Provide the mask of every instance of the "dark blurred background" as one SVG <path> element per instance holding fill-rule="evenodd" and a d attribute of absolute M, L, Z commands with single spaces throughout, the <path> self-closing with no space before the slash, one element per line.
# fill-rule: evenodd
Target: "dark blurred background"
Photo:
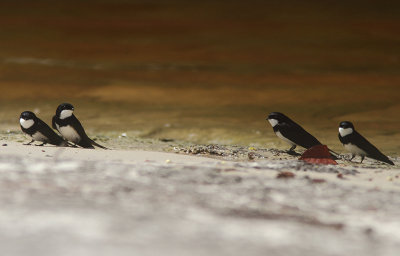
<path fill-rule="evenodd" d="M 277 140 L 265 118 L 269 112 L 280 111 L 287 114 L 333 148 L 341 148 L 336 134 L 338 123 L 343 120 L 353 121 L 359 130 L 388 153 L 398 154 L 400 150 L 399 90 L 400 72 L 400 1 L 207 1 L 157 1 L 87 0 L 49 1 L 0 1 L 0 107 L 1 129 L 18 129 L 18 116 L 22 110 L 35 110 L 45 121 L 49 121 L 59 103 L 70 102 L 76 106 L 76 114 L 92 133 L 125 132 L 141 137 L 178 139 L 191 142 L 251 145 L 269 147 L 288 147 Z"/>

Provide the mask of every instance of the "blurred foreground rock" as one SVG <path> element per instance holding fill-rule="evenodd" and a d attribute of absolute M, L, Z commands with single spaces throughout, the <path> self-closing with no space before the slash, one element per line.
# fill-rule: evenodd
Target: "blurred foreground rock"
<path fill-rule="evenodd" d="M 104 161 L 79 161 L 0 156 L 0 247 L 3 255 L 193 255 L 267 255 L 334 255 L 398 255 L 400 248 L 400 192 L 359 187 L 346 183 L 346 178 L 358 174 L 355 169 L 327 166 L 314 166 L 295 161 L 227 162 L 208 162 L 204 158 L 204 163 L 142 162 L 127 164 Z M 308 176 L 314 173 L 333 176 L 338 181 L 314 182 Z M 276 179 L 277 174 L 281 171 L 292 171 L 297 175 L 290 179 Z M 337 173 L 343 173 L 344 179 L 337 179 Z"/>

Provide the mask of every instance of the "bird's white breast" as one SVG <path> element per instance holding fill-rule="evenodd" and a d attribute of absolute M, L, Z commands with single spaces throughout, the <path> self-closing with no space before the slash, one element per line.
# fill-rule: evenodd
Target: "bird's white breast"
<path fill-rule="evenodd" d="M 44 142 L 48 140 L 46 136 L 45 137 L 42 133 L 38 132 L 36 132 L 30 136 L 36 141 L 40 141 Z"/>
<path fill-rule="evenodd" d="M 349 143 L 347 144 L 344 145 L 344 146 L 346 150 L 355 155 L 366 156 L 367 154 L 366 152 L 357 146 L 353 144 Z"/>
<path fill-rule="evenodd" d="M 341 128 L 340 126 L 339 131 L 340 135 L 343 137 L 344 137 L 348 135 L 353 133 L 353 129 L 351 128 Z"/>
<path fill-rule="evenodd" d="M 73 112 L 73 110 L 62 110 L 60 114 L 60 119 L 64 119 L 69 117 L 72 116 Z"/>
<path fill-rule="evenodd" d="M 268 120 L 272 127 L 274 127 L 278 124 L 278 120 L 274 119 L 268 119 Z"/>
<path fill-rule="evenodd" d="M 57 128 L 64 138 L 72 142 L 77 143 L 81 140 L 81 138 L 74 128 L 68 125 L 69 126 L 63 126 L 61 127 L 57 125 Z"/>
<path fill-rule="evenodd" d="M 279 138 L 292 145 L 297 145 L 285 137 L 279 132 L 281 131 L 276 131 L 276 133 L 275 133 Z"/>
<path fill-rule="evenodd" d="M 34 125 L 34 120 L 30 119 L 26 120 L 22 118 L 20 118 L 20 123 L 23 128 L 27 129 L 31 127 L 32 127 L 33 123 Z"/>

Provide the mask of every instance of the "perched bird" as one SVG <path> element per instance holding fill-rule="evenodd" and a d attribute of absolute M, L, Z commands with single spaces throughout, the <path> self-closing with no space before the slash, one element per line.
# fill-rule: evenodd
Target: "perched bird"
<path fill-rule="evenodd" d="M 36 140 L 44 143 L 38 146 L 42 146 L 48 143 L 49 144 L 60 146 L 68 146 L 68 143 L 62 138 L 53 131 L 45 122 L 40 119 L 32 112 L 28 111 L 23 111 L 20 116 L 20 123 L 21 129 L 25 134 L 29 135 L 33 139 L 28 143 L 24 145 L 29 145 Z"/>
<path fill-rule="evenodd" d="M 267 119 L 273 128 L 273 130 L 278 137 L 291 145 L 291 147 L 287 153 L 294 153 L 294 149 L 295 149 L 297 145 L 302 147 L 308 149 L 316 145 L 322 145 L 316 138 L 306 131 L 299 125 L 285 115 L 279 112 L 271 112 L 267 118 Z"/>
<path fill-rule="evenodd" d="M 64 103 L 59 105 L 56 111 L 56 115 L 53 116 L 52 123 L 53 128 L 58 130 L 63 137 L 67 140 L 71 142 L 84 148 L 94 148 L 94 146 L 101 147 L 99 148 L 108 149 L 103 146 L 98 144 L 88 137 L 86 133 L 79 120 L 73 115 L 74 107 L 68 103 Z"/>
<path fill-rule="evenodd" d="M 387 163 L 387 164 L 394 165 L 392 161 L 388 159 L 388 157 L 383 154 L 373 145 L 366 139 L 354 129 L 354 127 L 352 123 L 348 121 L 344 121 L 339 124 L 339 133 L 338 135 L 339 139 L 347 151 L 348 150 L 352 155 L 350 161 L 357 155 L 361 156 L 361 162 L 367 157 L 380 161 Z"/>

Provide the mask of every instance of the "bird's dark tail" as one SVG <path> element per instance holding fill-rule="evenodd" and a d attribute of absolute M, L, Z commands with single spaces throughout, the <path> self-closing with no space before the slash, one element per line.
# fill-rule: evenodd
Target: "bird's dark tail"
<path fill-rule="evenodd" d="M 383 155 L 381 155 L 378 157 L 374 157 L 375 159 L 386 163 L 392 165 L 394 165 L 394 163 L 386 156 L 382 154 Z"/>
<path fill-rule="evenodd" d="M 92 141 L 91 139 L 87 137 L 88 138 L 82 139 L 80 140 L 79 143 L 76 144 L 80 146 L 83 148 L 88 148 L 92 149 L 96 148 L 92 145 Z"/>
<path fill-rule="evenodd" d="M 91 139 L 90 140 L 91 144 L 98 147 L 103 149 L 107 150 L 109 149 L 97 143 Z"/>
<path fill-rule="evenodd" d="M 385 162 L 391 165 L 395 165 L 394 164 L 390 159 L 386 159 L 388 160 L 386 161 Z"/>

